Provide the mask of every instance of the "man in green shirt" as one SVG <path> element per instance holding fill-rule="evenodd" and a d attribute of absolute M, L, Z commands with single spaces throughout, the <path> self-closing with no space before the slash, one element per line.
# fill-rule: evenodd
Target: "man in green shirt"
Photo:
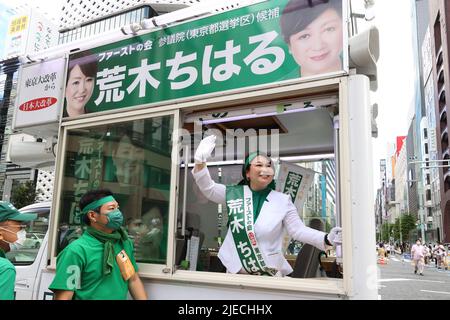
<path fill-rule="evenodd" d="M 7 259 L 3 256 L 0 256 L 0 300 L 14 300 L 14 295 L 15 279 L 16 273 L 14 265 Z"/>
<path fill-rule="evenodd" d="M 52 283 L 49 287 L 55 294 L 55 300 L 68 300 L 72 299 L 87 300 L 93 299 L 106 300 L 125 300 L 129 291 L 134 299 L 145 300 L 147 295 L 137 272 L 138 270 L 133 253 L 133 244 L 122 227 L 123 216 L 119 209 L 119 205 L 110 190 L 104 189 L 90 191 L 83 195 L 79 204 L 83 216 L 82 220 L 88 227 L 82 236 L 68 245 L 57 257 L 56 274 Z"/>
<path fill-rule="evenodd" d="M 10 251 L 19 250 L 26 239 L 26 234 L 24 222 L 28 222 L 37 218 L 37 215 L 32 213 L 20 213 L 10 202 L 0 201 L 0 300 L 14 300 L 14 294 L 16 270 L 13 264 L 6 258 L 5 253 Z"/>

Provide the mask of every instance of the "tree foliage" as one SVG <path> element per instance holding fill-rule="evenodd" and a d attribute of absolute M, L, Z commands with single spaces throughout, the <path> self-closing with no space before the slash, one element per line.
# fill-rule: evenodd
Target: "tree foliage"
<path fill-rule="evenodd" d="M 384 242 L 388 242 L 393 233 L 392 232 L 394 228 L 394 224 L 389 223 L 385 223 L 382 225 L 381 232 L 381 240 Z"/>
<path fill-rule="evenodd" d="M 36 186 L 33 181 L 26 181 L 25 183 L 21 183 L 17 185 L 12 188 L 11 197 L 11 203 L 17 208 L 21 208 L 35 202 L 37 197 Z"/>
<path fill-rule="evenodd" d="M 409 214 L 401 215 L 401 222 L 399 217 L 396 219 L 394 224 L 386 223 L 382 225 L 382 240 L 386 242 L 390 240 L 390 237 L 393 237 L 395 241 L 400 241 L 400 223 L 401 225 L 401 229 L 402 233 L 401 237 L 403 242 L 407 242 L 411 240 L 411 231 L 415 230 L 416 226 L 415 223 L 415 219 L 413 215 Z"/>
<path fill-rule="evenodd" d="M 411 236 L 411 231 L 415 230 L 416 229 L 416 225 L 415 224 L 416 220 L 413 215 L 409 214 L 402 216 L 401 224 L 402 226 L 402 232 L 404 236 L 405 234 L 404 241 L 411 240 L 409 239 Z M 411 239 L 414 241 L 417 239 Z"/>

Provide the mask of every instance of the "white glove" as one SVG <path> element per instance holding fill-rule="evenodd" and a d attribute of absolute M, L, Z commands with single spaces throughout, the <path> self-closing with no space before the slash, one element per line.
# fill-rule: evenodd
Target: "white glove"
<path fill-rule="evenodd" d="M 216 135 L 212 135 L 205 138 L 200 142 L 194 155 L 194 156 L 195 163 L 202 164 L 200 163 L 205 163 L 211 155 L 211 154 L 215 147 Z"/>
<path fill-rule="evenodd" d="M 334 246 L 337 244 L 341 244 L 342 242 L 342 228 L 340 227 L 335 227 L 330 230 L 330 233 L 327 234 L 327 238 L 330 243 Z"/>

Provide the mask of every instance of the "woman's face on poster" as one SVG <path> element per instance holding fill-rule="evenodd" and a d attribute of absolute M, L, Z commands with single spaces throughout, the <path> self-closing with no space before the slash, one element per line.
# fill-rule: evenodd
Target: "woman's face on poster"
<path fill-rule="evenodd" d="M 343 48 L 343 36 L 342 21 L 341 17 L 336 10 L 330 8 L 325 11 L 319 16 L 303 30 L 290 36 L 289 41 L 290 50 L 295 60 L 300 67 L 301 71 L 301 77 L 306 76 L 342 70 L 342 64 L 340 56 Z"/>
<path fill-rule="evenodd" d="M 75 65 L 69 74 L 69 78 L 67 83 L 66 92 L 66 103 L 67 101 L 66 109 L 69 116 L 73 116 L 83 114 L 85 112 L 84 108 L 87 103 L 91 97 L 93 93 L 95 79 L 92 77 L 86 76 L 82 71 L 79 65 Z"/>

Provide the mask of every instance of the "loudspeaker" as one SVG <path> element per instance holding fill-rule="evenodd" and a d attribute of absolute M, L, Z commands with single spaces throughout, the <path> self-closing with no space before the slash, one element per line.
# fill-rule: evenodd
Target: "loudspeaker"
<path fill-rule="evenodd" d="M 9 154 L 9 158 L 12 163 L 19 165 L 23 167 L 40 168 L 49 166 L 54 165 L 55 159 L 55 148 L 56 144 L 52 144 L 50 145 L 44 142 L 20 141 L 16 141 L 10 144 Z"/>
<path fill-rule="evenodd" d="M 370 81 L 370 88 L 372 91 L 376 91 L 378 86 L 377 83 L 377 66 L 376 64 L 379 58 L 379 30 L 373 26 L 372 27 L 350 38 L 349 39 L 349 62 L 350 68 L 355 68 L 357 74 L 363 74 L 369 77 Z"/>

